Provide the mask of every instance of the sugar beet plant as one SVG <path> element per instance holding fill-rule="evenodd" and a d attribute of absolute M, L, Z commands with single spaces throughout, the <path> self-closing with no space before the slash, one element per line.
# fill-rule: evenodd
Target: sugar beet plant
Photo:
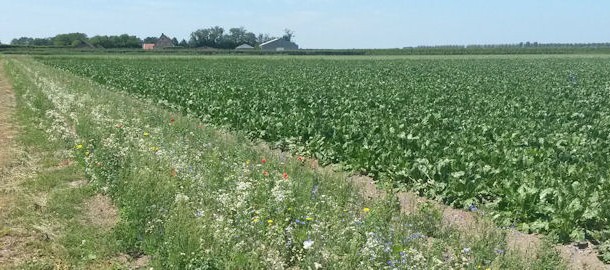
<path fill-rule="evenodd" d="M 418 59 L 262 58 L 159 58 L 43 57 L 41 61 L 134 94 L 144 96 L 199 117 L 212 124 L 225 126 L 247 133 L 250 137 L 263 139 L 281 148 L 315 157 L 326 163 L 339 163 L 350 169 L 391 181 L 396 185 L 455 206 L 486 205 L 502 225 L 514 224 L 525 230 L 550 233 L 563 241 L 589 239 L 608 242 L 610 207 L 610 63 L 607 58 L 550 57 Z"/>

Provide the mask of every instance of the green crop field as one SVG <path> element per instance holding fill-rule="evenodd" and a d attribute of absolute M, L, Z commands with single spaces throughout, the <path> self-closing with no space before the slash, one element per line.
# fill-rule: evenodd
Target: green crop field
<path fill-rule="evenodd" d="M 211 124 L 228 127 L 286 150 L 316 158 L 326 164 L 339 163 L 347 169 L 371 175 L 382 181 L 461 208 L 486 208 L 502 226 L 515 225 L 527 231 L 550 233 L 562 241 L 590 239 L 596 241 L 609 240 L 610 231 L 610 191 L 610 58 L 603 56 L 570 56 L 562 57 L 522 56 L 518 57 L 455 57 L 384 58 L 217 57 L 39 57 L 39 61 L 112 87 L 154 100 L 159 103 L 198 117 Z"/>

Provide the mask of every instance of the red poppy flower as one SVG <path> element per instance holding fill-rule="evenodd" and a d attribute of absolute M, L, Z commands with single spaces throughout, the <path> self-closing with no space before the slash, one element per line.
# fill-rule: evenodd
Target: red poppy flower
<path fill-rule="evenodd" d="M 286 181 L 288 179 L 288 175 L 285 171 L 282 176 Z"/>
<path fill-rule="evenodd" d="M 264 158 L 261 159 L 261 164 L 265 164 L 266 163 L 266 159 Z"/>

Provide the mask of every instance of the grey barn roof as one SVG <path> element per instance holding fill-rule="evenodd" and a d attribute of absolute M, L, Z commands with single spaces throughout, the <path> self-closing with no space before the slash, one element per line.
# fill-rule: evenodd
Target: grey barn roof
<path fill-rule="evenodd" d="M 273 39 L 272 39 L 261 44 L 259 45 L 262 46 L 267 45 L 276 41 L 280 39 L 281 38 L 275 38 Z"/>
<path fill-rule="evenodd" d="M 271 40 L 270 40 L 261 44 L 260 48 L 264 50 L 297 50 L 299 46 L 295 43 L 287 40 L 283 38 L 276 38 Z"/>

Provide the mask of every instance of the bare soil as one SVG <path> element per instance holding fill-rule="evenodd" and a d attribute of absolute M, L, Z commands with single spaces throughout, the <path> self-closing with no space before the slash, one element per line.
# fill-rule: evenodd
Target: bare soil
<path fill-rule="evenodd" d="M 93 225 L 104 230 L 110 230 L 117 224 L 118 220 L 118 212 L 116 207 L 112 203 L 111 199 L 107 196 L 100 194 L 96 195 L 85 202 L 85 213 L 87 220 Z"/>

